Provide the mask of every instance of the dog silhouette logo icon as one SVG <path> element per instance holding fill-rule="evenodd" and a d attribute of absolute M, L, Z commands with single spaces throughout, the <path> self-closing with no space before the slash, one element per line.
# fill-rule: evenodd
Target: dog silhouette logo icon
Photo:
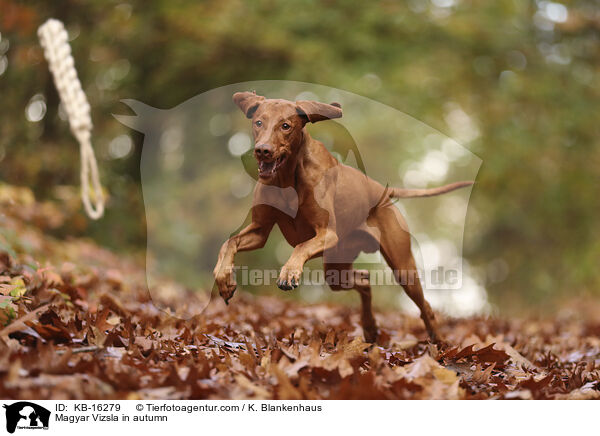
<path fill-rule="evenodd" d="M 8 405 L 4 405 L 6 417 L 6 429 L 10 434 L 14 433 L 16 429 L 48 429 L 51 412 L 45 408 L 34 403 L 25 401 L 21 401 Z"/>

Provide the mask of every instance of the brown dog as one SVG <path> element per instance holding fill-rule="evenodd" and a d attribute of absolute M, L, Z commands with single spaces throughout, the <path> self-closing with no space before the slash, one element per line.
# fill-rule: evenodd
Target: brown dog
<path fill-rule="evenodd" d="M 342 109 L 338 103 L 327 104 L 311 101 L 290 101 L 278 99 L 267 99 L 252 92 L 238 92 L 232 99 L 252 122 L 255 145 L 254 154 L 258 163 L 259 181 L 255 188 L 251 223 L 222 245 L 214 271 L 214 275 L 219 292 L 226 302 L 232 297 L 237 285 L 234 276 L 234 257 L 237 252 L 257 249 L 264 246 L 273 227 L 277 224 L 288 243 L 294 247 L 292 255 L 282 268 L 277 283 L 280 289 L 289 290 L 298 286 L 305 261 L 323 255 L 326 281 L 333 290 L 357 289 L 362 299 L 362 325 L 366 342 L 376 342 L 377 330 L 371 307 L 371 290 L 367 271 L 353 269 L 352 264 L 360 252 L 373 252 L 379 249 L 405 291 L 418 307 L 430 337 L 434 341 L 441 340 L 433 312 L 424 297 L 411 251 L 411 239 L 405 222 L 399 211 L 391 202 L 391 198 L 421 197 L 441 194 L 470 185 L 474 182 L 459 182 L 432 189 L 411 189 L 386 188 L 354 168 L 342 164 L 331 155 L 322 143 L 311 138 L 305 128 L 305 124 L 342 117 Z"/>

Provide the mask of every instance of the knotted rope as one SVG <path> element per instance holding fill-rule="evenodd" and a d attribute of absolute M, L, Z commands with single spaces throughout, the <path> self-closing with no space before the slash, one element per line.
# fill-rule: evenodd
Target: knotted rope
<path fill-rule="evenodd" d="M 81 169 L 81 195 L 85 210 L 88 216 L 93 219 L 99 219 L 104 214 L 104 199 L 98 173 L 97 163 L 91 143 L 91 136 L 92 124 L 89 104 L 76 72 L 67 33 L 62 22 L 55 19 L 48 19 L 38 30 L 38 36 L 60 97 L 68 116 L 71 131 L 80 145 Z M 90 181 L 95 201 L 93 206 L 90 197 Z"/>

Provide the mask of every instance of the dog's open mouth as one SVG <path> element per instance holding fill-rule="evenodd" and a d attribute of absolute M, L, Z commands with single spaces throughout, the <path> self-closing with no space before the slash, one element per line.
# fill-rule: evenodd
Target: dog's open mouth
<path fill-rule="evenodd" d="M 259 177 L 265 178 L 269 178 L 275 175 L 277 171 L 285 161 L 286 157 L 287 156 L 283 155 L 278 158 L 274 160 L 268 161 L 262 160 L 258 161 L 258 173 Z"/>

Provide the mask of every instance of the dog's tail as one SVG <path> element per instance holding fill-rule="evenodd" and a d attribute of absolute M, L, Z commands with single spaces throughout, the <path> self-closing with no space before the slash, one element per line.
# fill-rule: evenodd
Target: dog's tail
<path fill-rule="evenodd" d="M 404 198 L 427 197 L 434 196 L 446 193 L 465 187 L 473 185 L 474 181 L 461 181 L 439 187 L 427 189 L 415 189 L 393 188 L 387 188 L 389 198 Z"/>

